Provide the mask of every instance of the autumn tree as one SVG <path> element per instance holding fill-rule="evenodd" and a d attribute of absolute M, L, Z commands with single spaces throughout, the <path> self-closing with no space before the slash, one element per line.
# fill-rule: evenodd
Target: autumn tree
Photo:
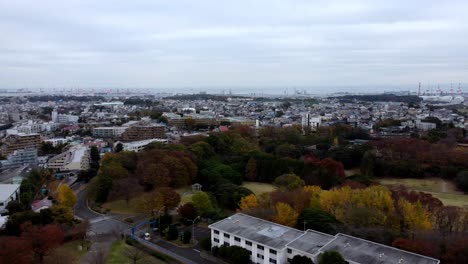
<path fill-rule="evenodd" d="M 417 240 L 413 240 L 404 238 L 400 238 L 395 240 L 392 244 L 392 246 L 401 249 L 405 250 L 419 254 L 428 256 L 432 256 L 438 249 L 435 245 L 427 241 Z"/>
<path fill-rule="evenodd" d="M 77 201 L 77 197 L 73 191 L 69 186 L 68 184 L 63 184 L 59 187 L 58 194 L 58 199 L 60 204 L 70 208 L 73 208 Z"/>
<path fill-rule="evenodd" d="M 296 225 L 298 217 L 299 214 L 289 205 L 285 203 L 277 203 L 275 207 L 276 209 L 276 214 L 275 221 L 276 223 L 288 226 L 293 227 Z"/>
<path fill-rule="evenodd" d="M 175 207 L 179 204 L 180 200 L 180 195 L 171 188 L 166 187 L 162 187 L 155 190 L 149 193 L 144 194 L 140 199 L 139 203 L 139 207 L 142 211 L 147 212 L 153 212 L 164 208 L 165 212 Z"/>
<path fill-rule="evenodd" d="M 240 204 L 239 207 L 241 211 L 246 211 L 260 207 L 259 206 L 259 204 L 255 195 L 256 194 L 251 194 L 241 198 Z"/>
<path fill-rule="evenodd" d="M 31 249 L 31 244 L 24 240 L 23 238 L 15 236 L 2 236 L 0 239 L 0 263 L 9 263 L 14 264 L 33 263 L 33 255 Z"/>
<path fill-rule="evenodd" d="M 34 259 L 39 263 L 43 262 L 45 256 L 51 252 L 55 247 L 59 246 L 63 242 L 64 236 L 62 229 L 57 225 L 34 226 L 29 223 L 27 223 L 22 226 L 23 233 L 22 231 L 21 238 L 27 243 L 28 243 L 34 255 Z"/>
<path fill-rule="evenodd" d="M 401 198 L 398 202 L 398 206 L 401 213 L 400 217 L 402 222 L 401 228 L 405 231 L 409 231 L 414 237 L 414 233 L 417 231 L 430 230 L 432 227 L 432 223 L 430 218 L 430 214 L 423 208 L 419 202 L 415 203 L 411 203 Z"/>
<path fill-rule="evenodd" d="M 342 256 L 338 251 L 327 251 L 323 253 L 322 253 L 319 258 L 319 264 L 345 264 L 347 263 Z"/>
<path fill-rule="evenodd" d="M 181 206 L 177 209 L 178 214 L 181 218 L 188 219 L 195 219 L 197 216 L 197 212 L 193 204 L 194 203 L 189 202 Z"/>

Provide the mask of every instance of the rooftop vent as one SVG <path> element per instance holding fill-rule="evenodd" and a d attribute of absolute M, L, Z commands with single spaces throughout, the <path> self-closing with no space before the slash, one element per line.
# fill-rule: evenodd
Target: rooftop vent
<path fill-rule="evenodd" d="M 399 264 L 404 263 L 404 259 L 403 258 L 399 258 L 401 259 L 398 261 Z"/>
<path fill-rule="evenodd" d="M 346 248 L 352 246 L 348 243 L 347 243 L 343 246 Z"/>
<path fill-rule="evenodd" d="M 380 253 L 379 256 L 379 258 L 381 258 L 385 257 L 385 253 Z"/>

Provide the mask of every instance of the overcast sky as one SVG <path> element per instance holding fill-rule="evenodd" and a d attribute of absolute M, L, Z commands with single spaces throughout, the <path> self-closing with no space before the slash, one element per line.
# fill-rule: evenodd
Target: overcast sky
<path fill-rule="evenodd" d="M 343 1 L 283 0 L 222 1 L 218 0 L 130 0 L 115 1 L 97 0 L 62 1 L 32 0 L 0 0 L 0 87 L 154 87 L 160 89 L 190 87 L 205 87 L 215 89 L 222 87 L 261 87 L 267 91 L 270 87 L 341 87 L 378 86 L 415 87 L 419 81 L 425 83 L 468 83 L 468 1 L 395 0 Z"/>

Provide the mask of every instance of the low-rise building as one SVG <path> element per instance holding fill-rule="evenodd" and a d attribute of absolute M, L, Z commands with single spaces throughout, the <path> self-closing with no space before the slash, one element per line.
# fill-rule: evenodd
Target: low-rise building
<path fill-rule="evenodd" d="M 20 184 L 0 184 L 0 213 L 6 212 L 5 211 L 6 207 L 10 201 L 17 200 L 21 199 L 20 198 Z"/>
<path fill-rule="evenodd" d="M 114 143 L 114 150 L 118 144 L 122 144 L 122 149 L 123 151 L 127 151 L 138 152 L 142 150 L 149 144 L 154 142 L 167 143 L 167 139 L 149 139 L 145 140 L 129 142 L 122 142 L 118 141 Z"/>
<path fill-rule="evenodd" d="M 210 225 L 211 233 L 212 246 L 219 246 L 223 245 L 232 246 L 239 246 L 248 250 L 251 254 L 251 261 L 254 263 L 271 264 L 278 264 L 289 263 L 295 255 L 305 256 L 311 259 L 314 263 L 318 263 L 321 254 L 328 251 L 338 251 L 349 263 L 358 264 L 379 263 L 386 264 L 404 263 L 419 264 L 440 264 L 439 260 L 358 238 L 343 234 L 338 234 L 334 236 L 311 230 L 302 231 L 254 217 L 240 213 L 231 216 Z"/>

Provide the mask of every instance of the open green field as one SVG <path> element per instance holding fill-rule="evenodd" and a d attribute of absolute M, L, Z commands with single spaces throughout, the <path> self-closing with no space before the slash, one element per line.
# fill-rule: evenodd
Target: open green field
<path fill-rule="evenodd" d="M 109 264 L 121 264 L 134 263 L 127 255 L 138 256 L 138 263 L 153 264 L 165 264 L 170 263 L 152 256 L 136 248 L 126 244 L 123 240 L 118 240 L 113 243 L 111 250 L 108 255 L 106 263 Z"/>
<path fill-rule="evenodd" d="M 271 192 L 277 189 L 277 187 L 271 184 L 254 182 L 244 182 L 242 185 L 242 187 L 244 187 L 250 190 L 256 195 L 258 196 L 264 193 Z"/>
<path fill-rule="evenodd" d="M 138 214 L 142 212 L 139 209 L 138 202 L 139 204 L 140 195 L 129 200 L 128 205 L 126 200 L 125 199 L 121 199 L 107 202 L 102 205 L 103 208 L 108 209 L 113 213 L 122 214 Z"/>
<path fill-rule="evenodd" d="M 463 207 L 468 208 L 468 196 L 462 192 L 458 191 L 454 183 L 440 178 L 416 179 L 385 178 L 377 180 L 379 183 L 390 187 L 402 185 L 406 187 L 411 190 L 426 192 L 431 194 L 435 197 L 439 199 L 446 205 L 450 205 Z"/>
<path fill-rule="evenodd" d="M 193 195 L 192 191 L 191 186 L 188 186 L 184 187 L 176 189 L 176 191 L 181 197 L 181 202 L 180 204 L 182 205 L 187 203 L 192 202 L 192 197 Z"/>

